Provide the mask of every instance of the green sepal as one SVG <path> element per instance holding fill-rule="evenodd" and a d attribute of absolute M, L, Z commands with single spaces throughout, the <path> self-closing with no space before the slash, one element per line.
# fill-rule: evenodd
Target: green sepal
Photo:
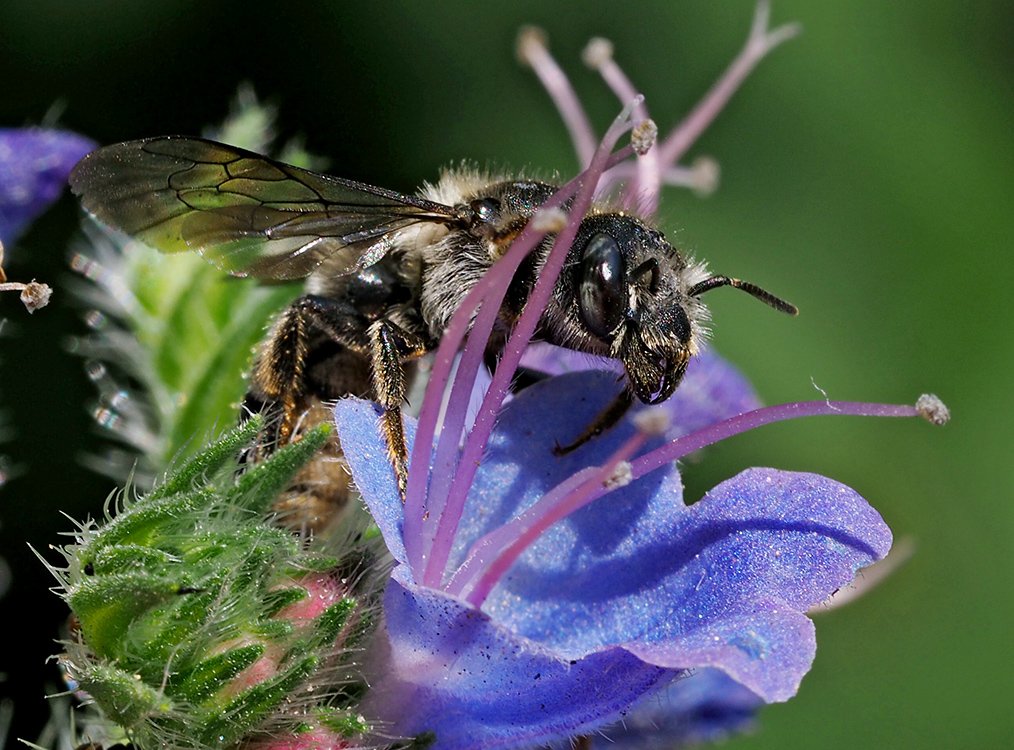
<path fill-rule="evenodd" d="M 149 574 L 153 574 L 157 571 L 165 571 L 177 562 L 175 556 L 162 550 L 150 547 L 133 544 L 115 545 L 96 550 L 95 554 L 90 563 L 91 567 L 87 575 L 99 576 L 134 570 L 142 570 Z"/>
<path fill-rule="evenodd" d="M 193 590 L 182 593 L 174 599 L 150 610 L 131 624 L 129 636 L 131 649 L 120 658 L 130 658 L 131 666 L 147 679 L 158 680 L 166 663 L 185 664 L 202 648 L 205 637 L 201 630 L 213 615 L 213 608 L 219 598 L 219 587 L 213 586 L 203 590 Z"/>
<path fill-rule="evenodd" d="M 266 594 L 263 603 L 263 609 L 265 616 L 269 617 L 273 616 L 286 607 L 306 599 L 308 595 L 307 591 L 303 588 L 298 586 L 292 586 L 271 591 Z"/>
<path fill-rule="evenodd" d="M 133 503 L 99 530 L 88 546 L 92 549 L 119 544 L 153 545 L 164 537 L 166 529 L 175 529 L 174 521 L 216 501 L 217 495 L 208 488 L 201 489 L 160 498 L 147 502 L 143 499 Z"/>
<path fill-rule="evenodd" d="M 320 653 L 334 647 L 337 638 L 358 606 L 356 600 L 350 597 L 346 597 L 330 606 L 314 619 L 310 632 L 292 644 L 286 655 L 287 659 L 295 658 L 305 653 Z"/>
<path fill-rule="evenodd" d="M 338 735 L 345 737 L 353 737 L 366 734 L 371 728 L 369 724 L 361 714 L 355 713 L 349 711 L 325 707 L 319 710 L 317 714 L 317 721 L 323 726 Z"/>
<path fill-rule="evenodd" d="M 216 530 L 182 540 L 175 540 L 181 560 L 189 565 L 198 565 L 209 568 L 222 565 L 231 570 L 255 567 L 266 560 L 273 562 L 297 555 L 299 550 L 298 541 L 290 534 L 281 529 L 255 524 L 237 525 L 233 530 L 226 532 Z M 259 571 L 255 578 L 259 579 L 266 571 Z"/>
<path fill-rule="evenodd" d="M 76 613 L 84 639 L 92 650 L 100 656 L 110 656 L 120 650 L 126 631 L 133 621 L 157 604 L 177 596 L 186 587 L 187 582 L 161 578 L 141 570 L 86 579 L 68 589 L 66 599 L 72 610 Z"/>
<path fill-rule="evenodd" d="M 265 620 L 256 624 L 252 630 L 253 634 L 259 637 L 269 640 L 280 641 L 292 635 L 296 627 L 288 620 Z"/>
<path fill-rule="evenodd" d="M 173 702 L 160 691 L 146 684 L 134 674 L 107 664 L 96 664 L 81 668 L 75 668 L 71 674 L 83 690 L 89 694 L 101 705 L 110 718 L 126 728 L 136 727 L 142 720 L 168 716 L 173 709 Z"/>
<path fill-rule="evenodd" d="M 353 597 L 346 597 L 333 604 L 317 617 L 315 621 L 315 637 L 316 645 L 325 645 L 332 644 L 349 621 L 350 617 L 355 613 L 358 603 Z"/>
<path fill-rule="evenodd" d="M 223 435 L 204 450 L 188 460 L 181 466 L 169 474 L 164 482 L 154 488 L 146 498 L 151 500 L 193 490 L 207 482 L 230 461 L 235 462 L 240 452 L 254 440 L 263 426 L 263 417 L 258 414 L 252 416 Z"/>
<path fill-rule="evenodd" d="M 174 682 L 174 693 L 181 700 L 196 704 L 202 703 L 219 691 L 225 683 L 256 662 L 265 653 L 265 646 L 261 644 L 250 644 L 234 648 L 201 661 L 185 676 Z"/>
<path fill-rule="evenodd" d="M 308 552 L 299 560 L 299 567 L 292 567 L 284 572 L 294 578 L 296 578 L 310 572 L 324 573 L 333 571 L 341 565 L 341 559 L 331 555 L 316 554 Z"/>
<path fill-rule="evenodd" d="M 292 478 L 313 456 L 327 441 L 332 430 L 328 424 L 321 424 L 307 432 L 297 441 L 284 446 L 240 476 L 235 484 L 225 495 L 226 502 L 233 502 L 256 513 L 266 514 L 277 497 L 289 484 Z"/>
<path fill-rule="evenodd" d="M 286 671 L 271 679 L 249 688 L 238 696 L 221 711 L 207 717 L 199 736 L 201 742 L 208 745 L 223 747 L 231 745 L 257 725 L 282 703 L 296 687 L 312 673 L 318 663 L 317 656 L 307 656 L 290 666 Z"/>

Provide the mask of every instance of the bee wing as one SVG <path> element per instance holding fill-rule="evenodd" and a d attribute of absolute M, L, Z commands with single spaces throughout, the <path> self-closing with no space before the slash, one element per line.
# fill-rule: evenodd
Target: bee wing
<path fill-rule="evenodd" d="M 164 252 L 196 251 L 230 274 L 279 281 L 305 277 L 326 259 L 340 259 L 335 270 L 353 271 L 378 261 L 389 248 L 392 233 L 419 222 L 450 223 L 459 218 L 451 207 L 379 188 L 286 165 L 248 151 L 204 139 L 172 136 L 126 142 L 102 148 L 82 159 L 70 176 L 71 187 L 82 199 L 83 206 L 98 219 Z"/>

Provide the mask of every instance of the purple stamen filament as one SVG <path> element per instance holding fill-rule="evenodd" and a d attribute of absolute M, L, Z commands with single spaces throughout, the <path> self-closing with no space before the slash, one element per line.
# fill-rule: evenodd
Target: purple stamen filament
<path fill-rule="evenodd" d="M 411 462 L 418 466 L 430 466 L 429 455 L 439 416 L 442 395 L 449 381 L 455 357 L 468 332 L 472 316 L 477 309 L 488 307 L 487 314 L 476 320 L 472 330 L 472 339 L 483 340 L 492 329 L 492 320 L 502 301 L 511 278 L 522 261 L 545 235 L 528 226 L 518 237 L 507 252 L 469 292 L 451 320 L 435 355 L 418 422 L 417 438 L 412 451 Z M 437 456 L 432 465 L 433 486 L 427 487 L 427 473 L 410 471 L 406 493 L 405 534 L 407 552 L 413 570 L 419 570 L 429 552 L 420 546 L 423 540 L 422 525 L 431 510 L 426 507 L 427 492 L 436 498 L 445 497 L 458 446 L 449 440 L 439 442 Z M 478 369 L 477 357 L 481 357 L 482 349 L 471 352 L 459 365 L 444 420 L 444 432 L 460 436 L 467 406 L 467 394 L 471 392 Z M 579 189 L 583 174 L 561 187 L 545 204 L 546 208 L 560 206 Z M 628 145 L 613 155 L 610 163 L 617 163 L 629 157 L 631 150 Z"/>
<path fill-rule="evenodd" d="M 590 467 L 578 472 L 554 488 L 513 520 L 477 541 L 469 551 L 465 561 L 454 575 L 446 588 L 449 593 L 462 595 L 475 606 L 480 607 L 492 589 L 522 553 L 552 525 L 586 505 L 598 497 L 621 462 L 630 458 L 647 441 L 647 436 L 640 432 L 629 438 L 601 467 Z"/>
<path fill-rule="evenodd" d="M 503 352 L 503 356 L 459 456 L 469 399 L 488 340 L 510 281 L 522 261 L 546 236 L 529 225 L 488 273 L 473 287 L 452 319 L 435 356 L 420 415 L 409 467 L 426 467 L 409 472 L 403 530 L 408 562 L 417 581 L 429 586 L 441 586 L 465 501 L 498 412 L 524 349 L 533 334 L 592 196 L 613 182 L 614 168 L 632 156 L 630 145 L 609 156 L 617 139 L 630 127 L 630 110 L 646 113 L 641 100 L 635 101 L 612 125 L 597 150 L 592 153 L 592 130 L 564 75 L 543 47 L 537 50 L 531 63 L 552 93 L 578 145 L 579 158 L 589 167 L 550 198 L 542 208 L 559 208 L 576 195 L 567 226 L 557 236 L 543 270 Z M 652 213 L 658 192 L 660 172 L 669 177 L 676 164 L 759 60 L 797 30 L 793 26 L 768 31 L 766 2 L 759 4 L 747 45 L 726 74 L 684 122 L 672 132 L 658 154 L 639 162 L 624 199 L 629 202 L 639 195 L 643 207 Z M 457 351 L 468 337 L 448 399 L 441 436 L 431 463 L 430 454 L 443 400 Z M 632 92 L 632 86 L 614 62 L 602 74 L 621 98 Z M 602 494 L 601 483 L 586 488 L 579 481 L 574 493 L 587 491 L 592 498 Z M 482 600 L 495 583 L 496 575 L 488 587 L 482 582 L 472 589 Z"/>
<path fill-rule="evenodd" d="M 860 402 L 822 400 L 824 401 L 794 402 L 756 409 L 724 420 L 679 438 L 632 461 L 632 476 L 635 480 L 654 470 L 696 451 L 730 437 L 765 425 L 797 418 L 820 416 L 913 417 L 921 416 L 915 406 Z"/>
<path fill-rule="evenodd" d="M 432 504 L 429 509 L 436 519 L 436 533 L 424 534 L 423 540 L 432 539 L 424 564 L 422 584 L 435 587 L 441 585 L 450 552 L 471 483 L 500 408 L 521 357 L 547 304 L 583 216 L 588 211 L 599 176 L 607 168 L 613 146 L 622 134 L 631 127 L 630 113 L 637 100 L 625 109 L 609 129 L 585 173 L 570 213 L 573 218 L 557 236 L 545 265 L 509 338 L 489 388 L 484 397 L 474 424 L 470 430 L 448 490 L 442 491 L 447 475 L 441 476 L 442 465 L 434 465 L 433 478 L 441 487 L 432 486 L 429 495 Z M 497 300 L 484 300 L 483 305 L 495 308 L 490 316 L 484 316 L 490 327 L 482 329 L 473 328 L 463 354 L 476 369 L 481 362 L 481 352 L 492 329 L 500 303 L 511 278 L 498 275 L 499 282 L 496 287 L 500 294 Z M 445 424 L 437 450 L 439 457 L 442 452 L 440 444 L 447 440 L 453 440 L 453 447 L 457 449 L 461 426 Z M 465 376 L 474 380 L 475 371 L 467 371 Z M 417 433 L 416 446 L 420 444 L 421 437 Z M 469 351 L 473 348 L 480 350 L 477 355 Z M 539 241 L 539 236 L 531 244 L 531 248 Z M 410 509 L 406 506 L 406 520 Z"/>
<path fill-rule="evenodd" d="M 757 5 L 748 38 L 741 51 L 720 78 L 691 112 L 669 135 L 659 146 L 659 159 L 663 165 L 675 165 L 723 109 L 725 105 L 756 66 L 769 52 L 785 41 L 797 35 L 801 29 L 795 24 L 784 25 L 772 30 L 768 28 L 770 8 L 767 0 L 761 0 Z"/>
<path fill-rule="evenodd" d="M 639 433 L 627 441 L 603 466 L 584 469 L 558 485 L 517 517 L 474 543 L 465 560 L 444 588 L 449 593 L 465 597 L 473 606 L 480 607 L 516 560 L 553 524 L 611 491 L 605 483 L 621 460 L 625 460 L 644 444 L 646 437 Z M 811 401 L 790 403 L 758 409 L 729 418 L 670 442 L 632 461 L 631 474 L 635 480 L 654 470 L 678 460 L 693 452 L 725 439 L 767 424 L 804 417 L 835 415 L 883 417 L 907 417 L 922 416 L 915 406 L 843 401 Z"/>

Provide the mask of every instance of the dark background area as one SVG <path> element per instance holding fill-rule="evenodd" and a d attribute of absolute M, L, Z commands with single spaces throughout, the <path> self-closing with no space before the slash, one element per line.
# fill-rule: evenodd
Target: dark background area
<path fill-rule="evenodd" d="M 723 168 L 722 187 L 708 200 L 675 190 L 665 194 L 660 221 L 675 242 L 710 261 L 713 269 L 755 281 L 798 304 L 804 313 L 792 322 L 740 295 L 714 293 L 715 347 L 742 367 L 768 403 L 817 397 L 813 382 L 834 398 L 911 402 L 924 390 L 935 390 L 955 412 L 952 424 L 940 430 L 915 421 L 823 420 L 775 426 L 725 443 L 684 472 L 690 498 L 749 465 L 825 473 L 857 488 L 916 549 L 915 557 L 878 588 L 850 607 L 818 618 L 818 660 L 795 700 L 762 712 L 760 733 L 727 744 L 742 748 L 1000 747 L 1014 734 L 1011 630 L 1014 538 L 1012 397 L 1014 177 L 1011 33 L 1014 5 L 996 0 L 967 4 L 953 0 L 829 3 L 775 0 L 774 22 L 801 21 L 806 31 L 766 61 L 692 153 L 717 156 Z M 514 38 L 522 23 L 541 25 L 602 129 L 619 107 L 578 56 L 589 36 L 608 36 L 663 131 L 695 102 L 738 51 L 753 13 L 751 2 L 586 3 L 574 8 L 544 4 L 256 2 L 5 0 L 0 6 L 0 126 L 34 125 L 58 110 L 60 124 L 105 143 L 165 133 L 194 134 L 222 118 L 242 81 L 279 108 L 282 137 L 302 135 L 310 151 L 328 157 L 331 173 L 407 192 L 458 159 L 570 175 L 576 169 L 565 131 L 540 85 L 514 60 Z M 68 248 L 78 225 L 78 209 L 68 195 L 7 254 L 10 277 L 44 279 L 56 288 L 53 306 L 28 318 L 13 294 L 0 298 L 0 403 L 10 435 L 1 449 L 19 471 L 0 491 L 1 550 L 12 570 L 12 586 L 0 603 L 7 642 L 0 652 L 3 694 L 16 699 L 12 737 L 34 738 L 49 710 L 43 694 L 60 690 L 56 668 L 46 663 L 65 613 L 45 569 L 29 550 L 59 543 L 72 518 L 98 515 L 114 483 L 85 469 L 79 457 L 100 451 L 103 439 L 87 413 L 94 394 L 66 339 L 85 330 L 66 285 Z"/>

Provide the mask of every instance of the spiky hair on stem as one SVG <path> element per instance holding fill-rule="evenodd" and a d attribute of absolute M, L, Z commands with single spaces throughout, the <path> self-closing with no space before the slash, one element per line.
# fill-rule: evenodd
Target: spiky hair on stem
<path fill-rule="evenodd" d="M 45 564 L 59 581 L 58 592 L 73 612 L 73 631 L 59 659 L 71 690 L 88 697 L 140 747 L 220 748 L 316 733 L 336 746 L 346 745 L 367 729 L 355 706 L 365 687 L 356 673 L 356 659 L 377 614 L 380 551 L 365 539 L 365 523 L 350 529 L 340 540 L 326 544 L 302 539 L 269 523 L 273 498 L 327 439 L 328 428 L 320 427 L 239 474 L 235 459 L 263 425 L 255 416 L 171 471 L 152 491 L 142 494 L 129 486 L 107 500 L 106 519 L 80 523 L 62 550 L 64 565 Z"/>

